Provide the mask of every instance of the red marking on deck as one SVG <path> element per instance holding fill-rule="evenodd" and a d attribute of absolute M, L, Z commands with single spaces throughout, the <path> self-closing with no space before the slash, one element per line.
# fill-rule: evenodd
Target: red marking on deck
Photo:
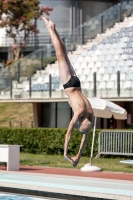
<path fill-rule="evenodd" d="M 20 165 L 20 169 L 19 172 L 40 173 L 45 174 L 49 174 L 60 175 L 81 177 L 100 178 L 111 179 L 122 180 L 133 181 L 133 173 L 129 173 L 115 172 L 84 172 L 80 171 L 80 169 L 61 168 L 50 167 L 34 166 L 26 166 Z M 0 165 L 0 170 L 6 171 L 6 167 L 3 165 Z"/>

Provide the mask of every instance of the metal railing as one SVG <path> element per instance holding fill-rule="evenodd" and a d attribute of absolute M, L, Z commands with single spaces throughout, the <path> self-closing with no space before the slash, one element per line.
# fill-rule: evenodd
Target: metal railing
<path fill-rule="evenodd" d="M 43 74 L 48 72 L 44 70 L 39 70 L 35 75 L 35 76 L 30 75 L 26 77 L 19 76 L 19 72 L 14 78 L 11 76 L 5 76 L 5 78 L 0 76 L 0 81 L 4 80 L 0 85 L 0 90 L 1 92 L 0 99 L 35 99 L 57 98 L 67 98 L 63 89 L 62 85 L 60 81 L 59 75 Z M 108 86 L 108 81 L 97 80 L 97 74 L 95 71 L 91 76 L 92 80 L 91 80 L 89 75 L 88 74 L 89 79 L 87 82 L 87 75 L 85 80 L 82 82 L 81 80 L 82 90 L 82 91 L 85 96 L 89 96 L 105 98 L 112 98 L 129 97 L 133 97 L 133 80 L 122 82 L 120 78 L 120 73 L 118 70 L 117 74 L 114 74 L 116 78 L 116 80 L 112 81 L 110 86 L 109 84 Z M 20 65 L 17 66 L 20 67 Z M 37 80 L 40 79 L 39 81 Z"/>
<path fill-rule="evenodd" d="M 21 120 L 23 121 L 15 120 L 11 120 L 9 121 L 0 121 L 0 127 L 4 127 L 15 128 L 34 128 L 34 121 L 27 121 Z"/>
<path fill-rule="evenodd" d="M 88 21 L 79 26 L 72 31 L 68 31 L 64 36 L 64 41 L 67 49 L 72 49 L 74 50 L 77 45 L 81 45 L 85 44 L 88 40 L 90 40 L 94 39 L 97 35 L 98 34 L 104 33 L 107 29 L 107 28 L 111 28 L 116 22 L 120 22 L 125 18 L 123 17 L 127 17 L 131 15 L 133 11 L 133 6 L 132 2 L 124 1 L 127 3 L 120 3 L 113 6 L 106 10 L 102 13 L 92 18 Z"/>
<path fill-rule="evenodd" d="M 111 28 L 116 22 L 120 22 L 124 19 L 125 15 L 127 17 L 131 15 L 133 11 L 133 2 L 131 1 L 124 1 L 124 2 L 117 4 L 113 6 L 96 16 L 87 21 L 73 30 L 69 31 L 68 31 L 65 33 L 59 33 L 61 37 L 64 41 L 66 46 L 66 49 L 70 51 L 71 50 L 75 50 L 76 46 L 79 45 L 85 44 L 87 41 L 95 38 L 97 34 L 100 34 L 106 31 L 107 28 Z M 29 46 L 34 47 L 40 47 L 44 46 L 49 43 L 50 44 L 51 44 L 51 40 L 49 36 L 50 35 L 35 35 L 31 34 L 27 39 L 27 43 L 26 46 L 29 47 Z M 3 37 L 1 41 L 0 47 L 7 46 L 9 46 L 13 44 L 13 40 L 12 39 L 7 37 Z"/>
<path fill-rule="evenodd" d="M 35 36 L 29 35 L 31 36 L 27 37 L 26 42 L 26 46 L 22 49 L 25 49 L 27 47 L 36 47 L 40 48 L 48 44 L 52 44 L 50 36 L 47 34 L 43 34 L 45 35 L 39 35 Z M 3 36 L 2 38 L 1 36 L 0 47 L 7 47 L 12 46 L 13 42 L 14 43 L 13 39 L 5 36 Z M 64 34 L 62 33 L 60 33 L 60 37 L 63 38 Z M 16 41 L 19 41 L 19 38 L 16 38 Z"/>
<path fill-rule="evenodd" d="M 1 76 L 0 81 L 0 91 L 4 90 L 3 91 L 3 93 L 7 92 L 9 97 L 12 98 L 13 96 L 13 85 L 16 80 L 16 84 L 21 83 L 26 80 L 27 82 L 29 79 L 29 90 L 26 96 L 32 96 L 31 93 L 31 87 L 32 83 L 30 82 L 31 78 L 30 77 L 38 70 L 43 70 L 47 64 L 47 60 L 52 57 L 55 57 L 55 52 L 54 48 L 52 44 L 48 44 L 43 47 L 24 57 L 10 65 L 9 65 L 0 72 Z M 108 28 L 112 26 L 118 21 L 122 20 L 124 17 L 124 12 L 126 12 L 129 16 L 132 12 L 133 5 L 132 4 L 126 9 L 125 10 L 124 3 L 122 4 L 118 4 L 112 7 L 105 11 L 101 14 L 93 18 L 81 26 L 77 27 L 76 29 L 71 32 L 66 33 L 63 38 L 66 45 L 66 48 L 69 49 L 74 50 L 74 49 L 78 44 L 82 44 L 88 40 L 94 38 L 97 34 L 102 32 L 106 30 Z M 100 90 L 97 89 L 97 84 L 96 80 L 91 83 L 95 85 L 88 87 L 88 90 L 91 91 L 91 96 L 108 96 L 109 91 L 105 88 L 104 88 Z M 120 89 L 120 81 L 116 80 L 118 84 L 116 89 L 115 90 L 115 96 L 118 97 L 120 96 L 120 92 L 123 92 L 121 87 Z M 132 96 L 132 88 L 129 88 L 129 94 L 126 95 L 128 96 Z M 22 96 L 18 93 L 17 95 L 17 90 L 15 94 L 17 98 Z M 44 90 L 43 96 L 41 92 L 41 97 L 44 98 L 46 97 Z M 22 91 L 21 94 L 24 94 L 24 91 Z"/>
<path fill-rule="evenodd" d="M 125 131 L 117 130 L 119 131 L 109 130 L 104 130 L 106 131 L 102 131 L 99 133 L 98 142 L 98 155 L 95 157 L 98 157 L 103 154 L 114 155 L 122 155 L 133 156 L 133 132 L 131 131 Z"/>

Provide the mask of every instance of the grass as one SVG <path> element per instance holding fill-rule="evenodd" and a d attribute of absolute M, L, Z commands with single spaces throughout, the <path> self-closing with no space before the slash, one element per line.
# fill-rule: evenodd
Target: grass
<path fill-rule="evenodd" d="M 33 121 L 33 111 L 32 104 L 30 103 L 0 103 L 0 114 L 1 112 L 0 119 L 0 126 L 8 126 L 8 121 L 12 120 L 21 121 Z M 22 165 L 39 166 L 59 167 L 64 168 L 73 168 L 71 164 L 66 159 L 65 161 L 63 156 L 55 155 L 35 154 L 21 153 L 20 156 L 20 162 Z M 123 158 L 124 157 L 111 158 L 107 158 L 101 157 L 97 159 L 93 159 L 93 165 L 95 165 L 99 167 L 104 171 L 111 171 L 120 172 L 133 173 L 133 165 L 124 164 L 120 164 L 120 160 L 124 159 L 128 159 L 127 157 Z M 75 168 L 79 169 L 89 162 L 89 158 L 87 157 L 81 157 L 80 161 L 77 167 Z"/>
<path fill-rule="evenodd" d="M 20 156 L 20 163 L 21 165 L 40 166 L 56 167 L 67 168 L 73 168 L 71 164 L 71 163 L 64 159 L 63 155 L 51 155 L 41 154 L 37 154 L 21 153 Z M 124 160 L 128 158 L 127 157 L 125 158 L 121 157 L 113 158 L 107 158 L 101 157 L 97 159 L 94 158 L 93 161 L 93 165 L 95 165 L 99 167 L 104 171 L 122 172 L 129 173 L 133 173 L 133 165 L 123 164 L 120 163 L 120 160 Z M 76 169 L 79 169 L 89 162 L 89 158 L 87 157 L 81 157 L 80 161 Z"/>
<path fill-rule="evenodd" d="M 0 119 L 0 126 L 8 126 L 8 122 L 11 121 L 24 121 L 28 123 L 24 126 L 30 127 L 31 123 L 31 121 L 34 121 L 33 114 L 33 110 L 32 103 L 0 103 L 0 114 L 1 112 Z M 12 126 L 15 127 L 19 127 L 19 122 L 12 122 Z"/>

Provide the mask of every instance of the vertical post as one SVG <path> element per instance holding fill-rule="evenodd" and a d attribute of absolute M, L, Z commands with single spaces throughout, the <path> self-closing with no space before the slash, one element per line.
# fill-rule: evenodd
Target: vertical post
<path fill-rule="evenodd" d="M 92 93 L 94 93 L 94 97 L 96 97 L 97 90 L 96 92 L 97 88 L 96 87 L 96 72 L 94 72 L 93 77 L 94 88 L 94 92 Z"/>
<path fill-rule="evenodd" d="M 31 75 L 29 75 L 29 96 L 31 99 L 31 92 L 32 94 L 31 87 L 31 83 L 32 85 L 31 80 Z"/>
<path fill-rule="evenodd" d="M 58 109 L 57 104 L 59 103 L 55 102 L 55 128 L 57 128 L 57 123 L 58 119 L 57 115 Z"/>
<path fill-rule="evenodd" d="M 43 63 L 43 47 L 41 50 L 41 70 L 44 68 Z"/>
<path fill-rule="evenodd" d="M 92 143 L 91 152 L 90 161 L 90 165 L 92 165 L 92 161 L 93 155 L 94 145 L 95 133 L 96 125 L 97 117 L 95 117 L 94 125 L 93 132 Z"/>
<path fill-rule="evenodd" d="M 75 26 L 75 0 L 71 0 L 72 14 L 72 30 L 74 30 Z"/>
<path fill-rule="evenodd" d="M 20 63 L 19 61 L 17 68 L 17 80 L 19 84 L 20 78 Z"/>
<path fill-rule="evenodd" d="M 68 39 L 66 35 L 64 38 L 66 50 L 68 51 Z"/>
<path fill-rule="evenodd" d="M 103 24 L 103 14 L 101 14 L 101 33 L 105 32 L 104 31 Z"/>
<path fill-rule="evenodd" d="M 22 121 L 20 121 L 20 128 L 22 128 Z"/>
<path fill-rule="evenodd" d="M 51 93 L 52 89 L 51 91 L 51 83 L 52 85 L 51 81 L 52 83 L 51 78 L 51 74 L 49 74 L 49 97 L 51 97 Z"/>
<path fill-rule="evenodd" d="M 37 33 L 35 31 L 34 36 L 34 46 L 37 47 Z M 36 30 L 37 28 L 37 18 L 35 16 L 35 18 L 34 21 L 35 19 L 34 24 Z"/>
<path fill-rule="evenodd" d="M 120 95 L 120 71 L 118 71 L 117 74 L 117 93 L 119 97 Z"/>
<path fill-rule="evenodd" d="M 119 22 L 123 21 L 122 20 L 122 14 L 121 16 L 122 12 L 121 3 L 119 3 Z"/>
<path fill-rule="evenodd" d="M 34 123 L 35 122 L 31 121 L 31 128 L 35 127 L 34 126 Z"/>
<path fill-rule="evenodd" d="M 84 43 L 84 25 L 80 26 L 82 27 L 82 46 Z"/>
<path fill-rule="evenodd" d="M 81 29 L 82 21 L 82 1 L 80 0 L 78 0 L 78 7 L 77 12 L 78 16 L 77 14 L 78 21 L 77 25 L 78 33 L 78 43 L 82 45 L 82 36 L 80 39 L 81 33 L 80 34 L 81 30 L 79 29 Z"/>
<path fill-rule="evenodd" d="M 9 121 L 9 126 L 11 129 L 11 121 Z"/>
<path fill-rule="evenodd" d="M 12 98 L 12 88 L 13 90 L 12 83 L 12 76 L 10 76 L 10 98 Z"/>
<path fill-rule="evenodd" d="M 82 0 L 79 0 L 79 25 L 83 24 L 82 23 Z"/>

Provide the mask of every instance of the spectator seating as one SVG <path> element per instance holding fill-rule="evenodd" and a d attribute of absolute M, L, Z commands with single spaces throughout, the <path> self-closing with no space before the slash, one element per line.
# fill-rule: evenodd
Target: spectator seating
<path fill-rule="evenodd" d="M 133 14 L 131 17 L 127 18 L 121 23 L 117 23 L 114 27 L 108 30 L 103 34 L 97 36 L 95 39 L 79 48 L 78 53 L 75 52 L 72 54 L 67 53 L 71 63 L 77 75 L 81 80 L 83 92 L 88 95 L 93 95 L 94 77 L 94 72 L 96 72 L 97 88 L 97 95 L 104 97 L 117 97 L 117 72 L 120 71 L 120 75 L 121 97 L 133 95 L 131 92 L 133 89 L 133 26 L 129 26 L 133 19 Z M 50 88 L 49 87 L 49 74 L 51 74 L 51 83 L 52 83 L 51 87 L 53 94 L 60 92 L 59 94 L 62 95 L 61 91 L 63 89 L 60 83 L 60 80 L 58 72 L 58 67 L 56 62 L 54 65 L 47 66 L 46 70 L 38 70 L 32 78 L 34 78 L 34 81 L 32 81 L 32 92 L 36 93 L 41 92 L 48 92 Z M 99 19 L 89 21 L 87 25 L 89 25 L 92 31 L 99 23 Z M 115 8 L 113 11 L 110 7 L 109 13 L 106 17 L 106 21 L 112 20 L 111 13 L 116 12 Z M 23 89 L 21 88 L 22 91 L 29 91 L 29 86 L 26 81 L 25 84 L 23 82 Z M 130 4 L 123 3 L 123 9 L 127 9 L 127 6 L 133 3 L 129 1 Z M 15 89 L 21 92 L 17 86 Z"/>

